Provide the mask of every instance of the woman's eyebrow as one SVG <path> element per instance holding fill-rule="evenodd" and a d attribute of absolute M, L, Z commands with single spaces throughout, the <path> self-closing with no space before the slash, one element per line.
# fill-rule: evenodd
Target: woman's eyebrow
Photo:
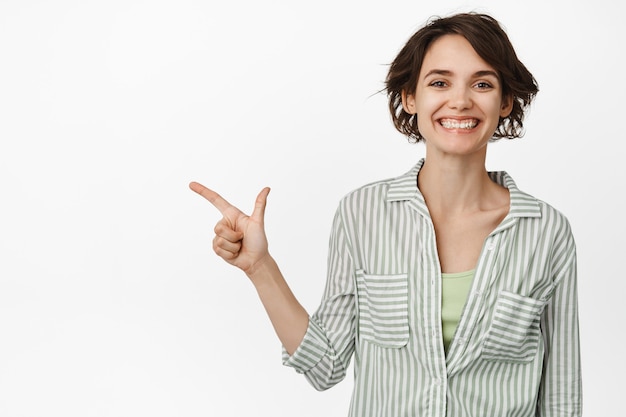
<path fill-rule="evenodd" d="M 448 76 L 453 74 L 453 72 L 449 70 L 437 69 L 433 69 L 424 75 L 424 79 L 425 78 L 431 75 L 439 75 Z"/>
<path fill-rule="evenodd" d="M 479 71 L 474 74 L 475 77 L 479 77 L 492 76 L 498 79 L 500 78 L 496 71 L 489 70 L 481 70 L 483 71 Z"/>

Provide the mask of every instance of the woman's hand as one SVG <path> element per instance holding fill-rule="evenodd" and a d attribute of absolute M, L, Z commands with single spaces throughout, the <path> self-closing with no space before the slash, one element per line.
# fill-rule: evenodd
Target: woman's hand
<path fill-rule="evenodd" d="M 264 188 L 257 197 L 252 214 L 247 216 L 212 190 L 196 182 L 191 182 L 188 187 L 209 201 L 222 213 L 223 217 L 216 225 L 213 246 L 215 253 L 231 264 L 236 266 L 245 272 L 254 284 L 277 334 L 288 353 L 293 354 L 303 339 L 308 327 L 309 315 L 292 293 L 273 258 L 269 255 L 267 241 L 264 228 L 264 214 L 269 188 Z"/>
<path fill-rule="evenodd" d="M 270 188 L 265 188 L 258 194 L 252 214 L 248 216 L 229 203 L 216 192 L 196 182 L 189 183 L 190 189 L 202 196 L 217 208 L 224 217 L 214 227 L 215 235 L 213 242 L 213 248 L 216 254 L 229 263 L 239 268 L 249 276 L 264 262 L 270 260 L 267 240 L 264 228 L 264 213 Z"/>

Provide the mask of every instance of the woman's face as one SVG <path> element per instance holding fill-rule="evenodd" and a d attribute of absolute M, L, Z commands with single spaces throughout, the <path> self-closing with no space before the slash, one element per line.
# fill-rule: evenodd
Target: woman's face
<path fill-rule="evenodd" d="M 425 55 L 417 82 L 416 92 L 403 95 L 403 107 L 409 114 L 418 114 L 418 128 L 425 140 L 428 153 L 439 152 L 452 155 L 466 155 L 486 151 L 486 145 L 498 126 L 500 117 L 508 116 L 512 108 L 512 99 L 502 99 L 502 90 L 497 72 L 477 54 L 469 42 L 461 35 L 445 35 L 434 41 Z"/>

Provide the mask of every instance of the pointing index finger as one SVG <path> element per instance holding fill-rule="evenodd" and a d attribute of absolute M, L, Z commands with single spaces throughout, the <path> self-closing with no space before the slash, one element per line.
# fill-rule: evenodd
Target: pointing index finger
<path fill-rule="evenodd" d="M 232 206 L 227 201 L 216 192 L 206 187 L 199 183 L 195 182 L 191 182 L 189 185 L 189 188 L 206 199 L 212 204 L 223 214 L 225 210 Z"/>

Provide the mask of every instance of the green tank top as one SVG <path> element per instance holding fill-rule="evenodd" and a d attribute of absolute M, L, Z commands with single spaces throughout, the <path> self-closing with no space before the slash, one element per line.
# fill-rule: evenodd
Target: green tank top
<path fill-rule="evenodd" d="M 442 273 L 442 322 L 443 340 L 446 354 L 451 342 L 461 317 L 462 312 L 475 274 L 475 270 L 465 271 L 467 272 L 453 273 Z"/>

